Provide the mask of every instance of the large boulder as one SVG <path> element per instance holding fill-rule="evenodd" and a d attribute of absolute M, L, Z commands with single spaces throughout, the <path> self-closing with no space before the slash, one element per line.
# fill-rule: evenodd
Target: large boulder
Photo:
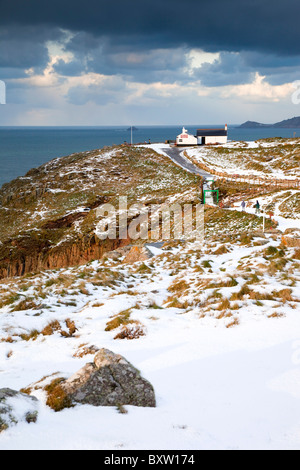
<path fill-rule="evenodd" d="M 71 377 L 60 384 L 60 388 L 71 403 L 76 403 L 89 404 L 95 406 L 117 406 L 130 405 L 142 407 L 156 407 L 155 393 L 151 384 L 141 376 L 139 371 L 123 357 L 106 349 L 101 349 L 96 355 L 93 363 L 88 364 Z"/>
<path fill-rule="evenodd" d="M 38 415 L 38 401 L 35 397 L 31 397 L 27 395 L 8 388 L 0 389 L 0 433 L 5 430 L 11 426 L 16 424 L 22 421 L 29 423 L 36 422 Z"/>

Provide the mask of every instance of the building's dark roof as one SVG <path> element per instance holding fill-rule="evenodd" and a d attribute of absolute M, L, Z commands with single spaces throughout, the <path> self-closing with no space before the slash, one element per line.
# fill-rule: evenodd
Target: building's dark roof
<path fill-rule="evenodd" d="M 211 137 L 218 136 L 226 136 L 228 135 L 228 131 L 227 130 L 223 128 L 224 129 L 198 129 L 197 132 L 197 137 L 203 137 L 207 136 L 208 137 L 213 136 Z"/>

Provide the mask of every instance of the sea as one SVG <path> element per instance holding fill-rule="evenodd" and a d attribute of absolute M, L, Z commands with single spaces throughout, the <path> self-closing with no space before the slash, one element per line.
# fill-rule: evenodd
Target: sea
<path fill-rule="evenodd" d="M 136 126 L 131 133 L 131 127 L 119 126 L 114 127 L 0 127 L 0 186 L 20 176 L 24 176 L 30 169 L 37 167 L 55 158 L 89 150 L 100 149 L 106 146 L 118 145 L 125 142 L 130 143 L 132 138 L 133 143 L 158 143 L 176 139 L 177 135 L 181 133 L 182 126 Z M 242 129 L 234 125 L 228 127 L 229 140 L 237 140 L 250 141 L 272 137 L 281 137 L 285 138 L 300 137 L 300 129 L 275 129 L 271 128 L 249 129 Z M 198 128 L 206 128 L 225 127 L 224 124 L 208 126 L 194 125 L 185 126 L 190 134 L 195 134 Z"/>

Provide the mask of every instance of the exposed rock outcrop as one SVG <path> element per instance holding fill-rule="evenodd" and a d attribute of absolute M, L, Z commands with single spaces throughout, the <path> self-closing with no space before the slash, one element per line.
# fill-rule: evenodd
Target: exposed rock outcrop
<path fill-rule="evenodd" d="M 101 259 L 105 252 L 114 250 L 130 242 L 130 240 L 109 240 L 101 241 L 93 233 L 72 243 L 61 244 L 50 248 L 48 241 L 37 240 L 33 244 L 31 239 L 21 239 L 15 242 L 16 248 L 16 253 L 8 254 L 7 257 L 0 261 L 0 279 L 10 277 L 22 276 L 28 273 L 41 271 L 47 269 L 58 269 L 69 266 L 82 265 L 96 259 Z"/>
<path fill-rule="evenodd" d="M 131 405 L 141 407 L 156 407 L 155 393 L 153 387 L 148 381 L 141 377 L 140 372 L 122 356 L 114 353 L 106 349 L 101 349 L 96 355 L 93 363 L 89 363 L 71 377 L 63 382 L 59 382 L 59 393 L 64 402 L 69 405 L 78 403 L 89 404 L 95 406 L 116 406 Z M 55 389 L 51 391 L 55 394 L 57 392 Z"/>
<path fill-rule="evenodd" d="M 137 262 L 146 261 L 152 258 L 154 256 L 147 247 L 127 245 L 127 246 L 119 248 L 113 251 L 105 253 L 103 257 L 114 260 L 121 260 L 125 264 L 133 264 Z"/>
<path fill-rule="evenodd" d="M 152 256 L 150 252 L 145 247 L 133 246 L 126 256 L 125 255 L 124 262 L 126 264 L 133 264 L 136 262 L 146 261 L 150 259 Z"/>

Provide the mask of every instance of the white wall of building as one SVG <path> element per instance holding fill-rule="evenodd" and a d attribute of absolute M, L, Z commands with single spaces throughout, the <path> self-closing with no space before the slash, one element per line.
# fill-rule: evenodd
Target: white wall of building
<path fill-rule="evenodd" d="M 198 143 L 197 137 L 190 135 L 186 129 L 184 127 L 181 134 L 177 136 L 176 143 L 179 146 L 196 146 Z"/>
<path fill-rule="evenodd" d="M 205 137 L 205 141 L 206 145 L 213 144 L 226 144 L 228 139 L 227 138 L 226 136 L 209 136 Z"/>

